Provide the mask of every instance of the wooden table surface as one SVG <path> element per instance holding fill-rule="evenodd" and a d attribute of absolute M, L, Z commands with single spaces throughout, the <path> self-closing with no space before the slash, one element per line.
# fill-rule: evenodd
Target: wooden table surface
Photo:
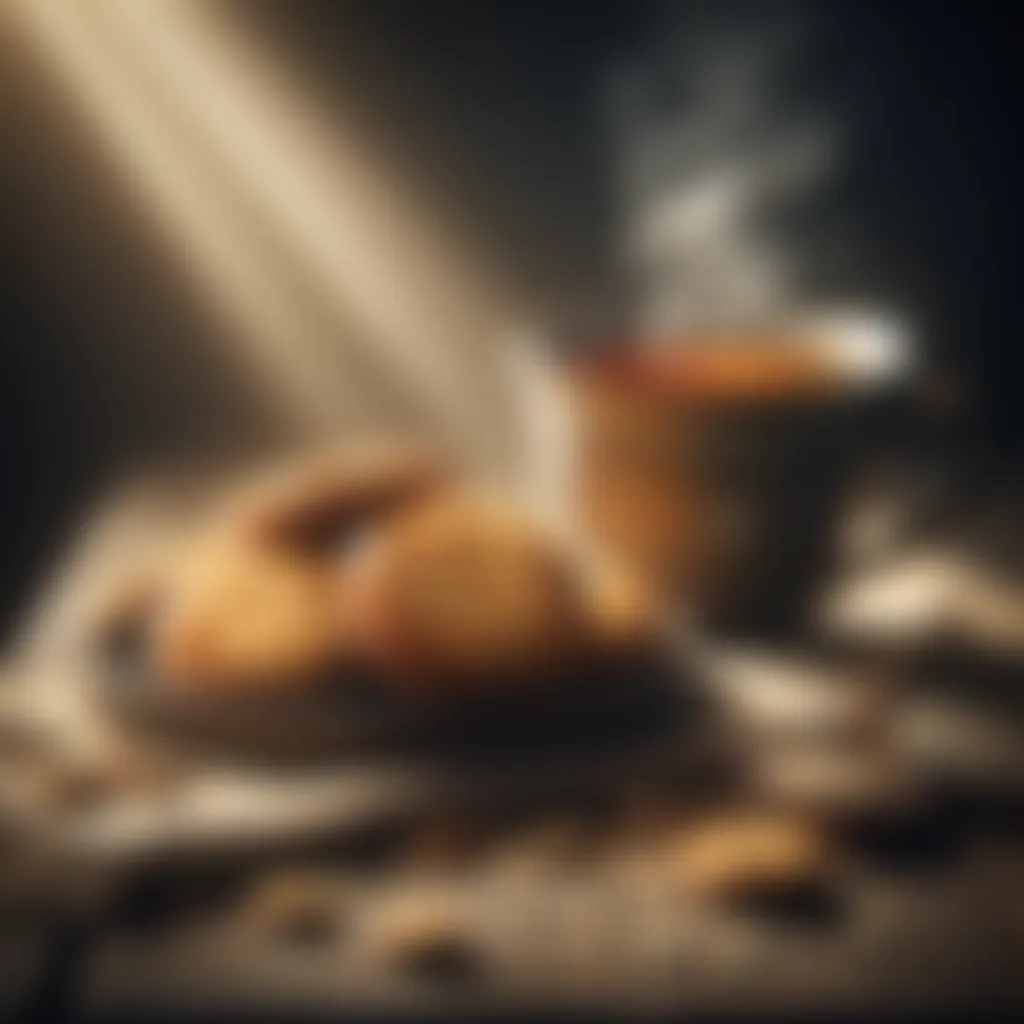
<path fill-rule="evenodd" d="M 175 815 L 137 805 L 55 830 L 67 854 L 78 855 L 103 877 L 103 897 L 86 909 L 66 907 L 52 918 L 32 917 L 33 940 L 0 942 L 0 958 L 24 985 L 54 984 L 52 972 L 18 967 L 4 950 L 19 951 L 65 949 L 69 920 L 86 925 L 61 985 L 67 987 L 65 1010 L 105 1020 L 134 1014 L 233 1019 L 246 1014 L 293 1020 L 297 1014 L 341 1016 L 367 1011 L 399 1015 L 458 1011 L 499 1017 L 532 1010 L 559 1014 L 594 1008 L 626 1014 L 671 1010 L 766 1014 L 813 1008 L 845 1011 L 893 1008 L 933 1011 L 990 1004 L 1018 1007 L 1024 995 L 1024 849 L 1018 804 L 1024 789 L 1024 733 L 1004 707 L 955 699 L 922 686 L 900 702 L 892 714 L 902 781 L 924 797 L 894 828 L 858 837 L 844 850 L 831 899 L 812 913 L 750 914 L 716 911 L 676 899 L 654 863 L 607 854 L 617 847 L 610 816 L 582 862 L 523 872 L 510 868 L 501 844 L 452 870 L 390 855 L 369 864 L 324 840 L 343 835 L 346 821 L 365 825 L 368 808 L 400 807 L 410 826 L 437 813 L 436 787 L 418 766 L 395 764 L 373 776 L 340 767 L 284 770 L 196 761 L 179 776 Z M 119 495 L 83 529 L 22 631 L 9 671 L 32 692 L 29 701 L 72 744 L 99 750 L 113 734 L 81 697 L 89 606 L 102 582 L 181 515 L 165 491 L 146 484 Z M 767 779 L 775 757 L 792 762 L 807 745 L 810 783 L 819 782 L 844 755 L 840 744 L 821 743 L 820 726 L 855 701 L 861 679 L 795 652 L 707 647 L 698 660 L 719 716 L 740 725 L 748 763 Z M 479 969 L 456 979 L 414 978 L 393 963 L 373 937 L 392 906 L 425 898 L 456 909 Z M 312 943 L 293 942 L 252 923 L 240 894 L 266 877 L 304 871 L 313 858 L 337 927 Z M 138 878 L 139 851 L 165 853 L 149 860 L 150 884 L 171 893 L 164 913 L 141 929 L 114 912 Z M 235 837 L 216 858 L 188 858 L 179 849 L 204 828 Z M 548 788 L 545 813 L 577 815 L 573 787 Z M 212 874 L 224 898 L 194 899 L 200 880 Z M 625 775 L 615 766 L 588 784 L 609 790 Z M 638 775 L 656 788 L 660 762 L 654 759 Z M 328 809 L 330 828 L 302 831 Z M 663 770 L 678 773 L 686 758 L 669 758 Z M 803 796 L 828 803 L 812 783 Z M 267 832 L 296 842 L 263 843 Z M 5 703 L 18 687 L 4 685 Z"/>

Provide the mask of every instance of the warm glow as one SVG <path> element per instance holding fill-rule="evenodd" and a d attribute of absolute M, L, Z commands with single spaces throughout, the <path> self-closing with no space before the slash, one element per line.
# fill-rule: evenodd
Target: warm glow
<path fill-rule="evenodd" d="M 144 90 L 126 85 L 123 75 L 123 56 L 112 43 L 101 2 L 87 5 L 57 3 L 46 0 L 17 0 L 11 7 L 89 118 L 97 133 L 118 157 L 120 169 L 162 227 L 178 246 L 181 256 L 235 328 L 225 336 L 237 341 L 246 364 L 266 378 L 268 395 L 284 402 L 292 419 L 326 422 L 332 402 L 315 367 L 293 357 L 288 344 L 302 331 L 303 313 L 276 285 L 270 269 L 203 175 L 198 154 L 187 146 L 147 106 Z"/>
<path fill-rule="evenodd" d="M 208 5 L 156 0 L 97 0 L 87 5 L 38 0 L 16 0 L 15 10 L 50 66 L 58 70 L 155 215 L 228 318 L 242 358 L 266 377 L 271 391 L 301 428 L 321 429 L 349 422 L 385 422 L 397 407 L 404 418 L 433 432 L 454 451 L 476 463 L 486 460 L 499 415 L 482 373 L 488 339 L 500 321 L 497 302 L 476 268 L 472 274 L 351 138 L 343 136 L 336 117 L 321 118 L 269 57 L 259 53 Z"/>

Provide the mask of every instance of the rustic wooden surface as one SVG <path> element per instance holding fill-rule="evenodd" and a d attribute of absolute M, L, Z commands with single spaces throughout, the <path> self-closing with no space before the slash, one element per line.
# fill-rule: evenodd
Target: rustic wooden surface
<path fill-rule="evenodd" d="M 498 1015 L 519 1010 L 686 1010 L 775 1013 L 809 1008 L 946 1010 L 984 1004 L 1019 1007 L 1024 996 L 1024 867 L 1018 806 L 1024 787 L 1024 729 L 999 703 L 968 702 L 929 690 L 926 680 L 897 702 L 886 718 L 887 736 L 898 752 L 896 781 L 914 797 L 927 796 L 885 842 L 855 842 L 844 852 L 830 904 L 809 914 L 721 913 L 678 900 L 652 860 L 611 856 L 617 827 L 604 818 L 593 856 L 561 866 L 540 856 L 526 872 L 511 866 L 500 845 L 452 870 L 390 855 L 368 865 L 341 852 L 324 855 L 322 841 L 385 812 L 399 811 L 407 823 L 436 814 L 438 785 L 416 765 L 392 764 L 370 773 L 335 767 L 284 771 L 193 760 L 179 771 L 171 803 L 119 802 L 58 829 L 63 857 L 78 855 L 103 877 L 102 898 L 83 909 L 71 900 L 59 913 L 85 920 L 83 941 L 61 981 L 75 1010 L 101 1018 L 142 1013 L 231 1017 L 247 1011 L 287 1019 L 298 1013 L 463 1011 Z M 841 736 L 865 686 L 862 676 L 793 654 L 707 647 L 699 652 L 702 677 L 741 745 L 753 779 L 783 778 L 788 798 L 841 807 L 844 800 L 886 803 L 892 778 L 877 779 L 866 756 L 848 753 Z M 27 701 L 72 747 L 101 750 L 114 734 L 86 700 L 82 656 L 91 599 L 104 581 L 167 524 L 165 493 L 137 487 L 92 518 L 26 623 L 10 674 L 27 684 Z M 457 912 L 477 967 L 467 975 L 440 980 L 413 977 L 393 963 L 374 935 L 395 903 L 439 898 Z M 266 875 L 300 871 L 314 850 L 330 891 L 324 898 L 334 925 L 315 941 L 295 941 L 253 923 L 239 894 Z M 161 914 L 142 928 L 119 913 L 142 861 L 171 893 Z M 42 967 L 7 971 L 27 988 L 48 976 L 45 939 L 0 945 L 40 959 Z M 560 800 L 544 778 L 529 782 L 571 817 L 577 812 L 571 785 Z M 600 791 L 625 782 L 633 759 L 587 781 Z M 212 871 L 217 899 L 174 898 Z M 686 758 L 644 763 L 640 781 L 655 782 L 660 770 L 678 772 Z M 474 798 L 486 801 L 488 782 L 478 783 Z M 211 859 L 216 837 L 231 837 Z M 18 688 L 4 684 L 5 704 Z"/>

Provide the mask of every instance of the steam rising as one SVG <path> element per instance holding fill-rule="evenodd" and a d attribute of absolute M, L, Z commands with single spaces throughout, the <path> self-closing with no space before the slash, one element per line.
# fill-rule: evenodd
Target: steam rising
<path fill-rule="evenodd" d="M 612 84 L 611 105 L 624 217 L 623 246 L 626 269 L 633 283 L 637 318 L 644 336 L 654 338 L 672 334 L 688 324 L 759 319 L 790 311 L 807 298 L 799 293 L 799 261 L 776 231 L 797 206 L 826 185 L 841 156 L 844 141 L 832 119 L 805 98 L 796 99 L 787 88 L 789 73 L 805 52 L 812 26 L 802 18 L 721 25 L 706 21 L 669 36 L 656 58 L 622 70 Z"/>

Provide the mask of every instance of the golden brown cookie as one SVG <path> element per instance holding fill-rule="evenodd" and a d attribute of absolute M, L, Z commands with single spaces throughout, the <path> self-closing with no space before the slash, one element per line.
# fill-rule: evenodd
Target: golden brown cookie
<path fill-rule="evenodd" d="M 202 544 L 171 582 L 166 602 L 153 625 L 153 652 L 159 675 L 171 684 L 198 693 L 216 693 L 274 691 L 302 686 L 322 676 L 341 660 L 345 647 L 344 623 L 339 611 L 343 583 L 325 560 L 273 546 L 229 540 L 219 536 Z"/>
<path fill-rule="evenodd" d="M 830 845 L 821 829 L 801 818 L 753 812 L 724 815 L 686 826 L 670 844 L 668 856 L 669 870 L 681 891 L 704 898 L 723 900 L 784 893 L 817 885 L 822 881 L 832 861 Z"/>
<path fill-rule="evenodd" d="M 245 895 L 241 910 L 245 921 L 258 932 L 274 938 L 304 942 L 327 940 L 342 922 L 346 911 L 346 891 L 341 879 L 324 872 L 299 869 L 270 875 L 259 880 Z"/>
<path fill-rule="evenodd" d="M 522 686 L 545 679 L 579 652 L 586 624 L 581 582 L 574 566 L 542 528 L 518 507 L 485 496 L 450 494 L 416 507 L 385 526 L 362 562 L 352 570 L 360 607 L 352 614 L 367 657 L 411 692 L 434 695 Z"/>
<path fill-rule="evenodd" d="M 476 954 L 463 915 L 454 903 L 438 896 L 410 896 L 384 910 L 374 924 L 376 935 L 375 944 L 382 958 L 395 967 L 414 974 L 462 974 L 476 966 Z"/>
<path fill-rule="evenodd" d="M 658 625 L 655 596 L 638 576 L 617 564 L 606 562 L 592 570 L 588 576 L 586 608 L 591 649 L 597 656 L 627 657 L 651 648 L 657 643 Z"/>
<path fill-rule="evenodd" d="M 334 538 L 436 490 L 448 482 L 449 474 L 439 458 L 423 449 L 392 445 L 363 445 L 307 457 L 270 471 L 232 498 L 225 518 L 229 529 L 260 543 L 307 545 Z"/>

